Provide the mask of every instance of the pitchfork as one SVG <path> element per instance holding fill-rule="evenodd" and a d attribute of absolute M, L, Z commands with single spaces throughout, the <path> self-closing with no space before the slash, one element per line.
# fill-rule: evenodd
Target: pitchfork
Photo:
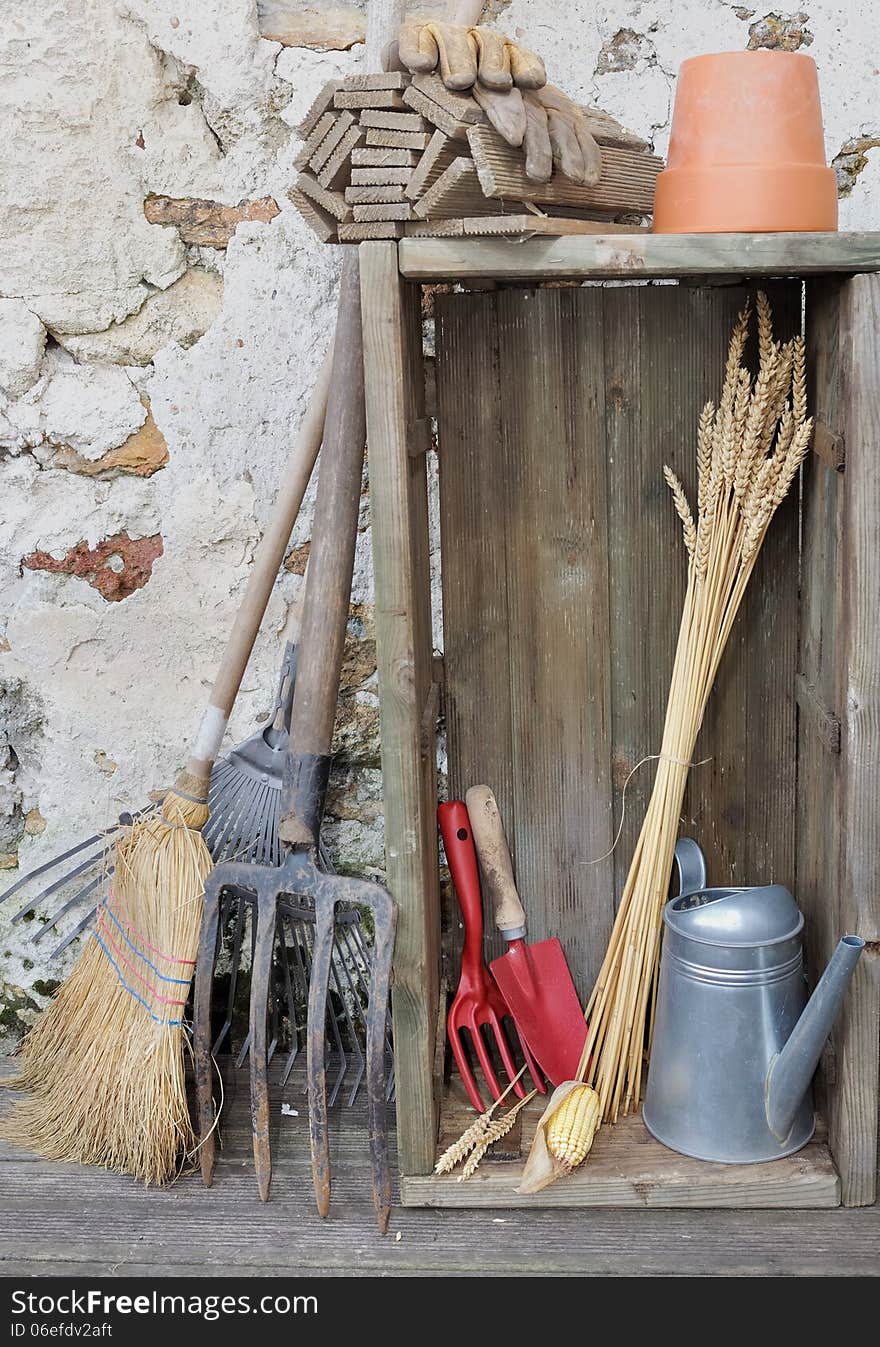
<path fill-rule="evenodd" d="M 477 859 L 468 811 L 463 801 L 452 801 L 438 806 L 438 817 L 446 855 L 464 920 L 465 936 L 459 985 L 448 1014 L 447 1034 L 458 1069 L 472 1105 L 481 1114 L 484 1110 L 484 1105 L 464 1047 L 462 1031 L 467 1030 L 493 1099 L 500 1100 L 502 1093 L 482 1031 L 488 1030 L 517 1097 L 524 1098 L 526 1094 L 505 1035 L 504 1020 L 513 1018 L 506 1001 L 485 964 L 482 946 L 483 928 L 481 895 Z M 514 1023 L 519 1045 L 537 1090 L 546 1093 L 543 1077 Z"/>
<path fill-rule="evenodd" d="M 267 1017 L 275 942 L 280 918 L 313 919 L 314 929 L 307 1020 L 307 1066 L 313 1179 L 318 1210 L 323 1217 L 329 1210 L 331 1177 L 327 1109 L 325 1028 L 337 905 L 369 908 L 374 932 L 367 1015 L 366 1062 L 369 1129 L 375 1204 L 381 1230 L 386 1228 L 391 1206 L 384 1076 L 386 1014 L 396 913 L 390 894 L 379 884 L 327 873 L 320 860 L 320 826 L 330 768 L 330 753 L 348 612 L 360 501 L 365 435 L 365 421 L 358 262 L 353 248 L 343 266 L 331 390 L 325 425 L 291 721 L 290 746 L 283 781 L 279 835 L 285 852 L 279 866 L 227 863 L 215 867 L 207 880 L 195 987 L 194 1046 L 202 1176 L 206 1184 L 212 1183 L 215 1149 L 212 1092 L 211 1025 L 212 980 L 224 894 L 251 903 L 255 927 L 250 1002 L 250 1062 L 252 1125 L 256 1174 L 261 1198 L 267 1200 L 271 1179 L 267 1069 Z"/>

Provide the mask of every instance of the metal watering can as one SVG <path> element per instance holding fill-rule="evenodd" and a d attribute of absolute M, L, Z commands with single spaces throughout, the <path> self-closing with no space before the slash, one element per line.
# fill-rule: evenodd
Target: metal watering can
<path fill-rule="evenodd" d="M 650 1132 L 670 1149 L 700 1159 L 730 1163 L 764 1162 L 790 1155 L 810 1141 L 815 1125 L 811 1091 L 812 1076 L 864 946 L 862 938 L 844 935 L 809 1000 L 807 996 L 801 940 L 804 919 L 789 890 L 779 885 L 739 888 L 706 888 L 705 857 L 695 842 L 683 838 L 676 849 L 681 891 L 664 909 L 665 928 L 652 1049 L 642 1116 Z"/>

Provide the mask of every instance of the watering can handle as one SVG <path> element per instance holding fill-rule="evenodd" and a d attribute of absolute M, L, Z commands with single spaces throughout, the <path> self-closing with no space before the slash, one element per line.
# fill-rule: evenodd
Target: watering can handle
<path fill-rule="evenodd" d="M 678 896 L 698 891 L 706 887 L 707 881 L 707 871 L 704 853 L 697 842 L 689 838 L 680 838 L 675 847 L 674 860 L 678 873 Z"/>
<path fill-rule="evenodd" d="M 526 917 L 517 892 L 509 849 L 496 799 L 489 786 L 479 785 L 468 790 L 466 796 L 467 809 L 486 890 L 491 898 L 497 927 L 507 941 L 525 938 Z"/>

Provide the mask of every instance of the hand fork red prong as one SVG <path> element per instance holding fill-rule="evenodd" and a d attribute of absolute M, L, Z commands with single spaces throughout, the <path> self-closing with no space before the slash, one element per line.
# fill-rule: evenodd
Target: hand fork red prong
<path fill-rule="evenodd" d="M 480 1094 L 461 1037 L 462 1028 L 470 1031 L 475 1054 L 494 1099 L 498 1100 L 502 1092 L 480 1027 L 487 1026 L 494 1035 L 496 1047 L 510 1081 L 514 1080 L 517 1070 L 503 1026 L 503 1020 L 511 1015 L 507 1004 L 484 962 L 482 947 L 483 921 L 479 877 L 469 818 L 463 801 L 454 801 L 439 806 L 438 815 L 446 853 L 464 921 L 465 939 L 462 955 L 460 982 L 447 1018 L 447 1031 L 454 1058 L 472 1105 L 482 1113 Z M 527 1049 L 520 1039 L 524 1057 L 538 1089 L 544 1093 L 543 1079 Z M 522 1099 L 527 1091 L 520 1079 L 513 1088 L 517 1096 Z"/>

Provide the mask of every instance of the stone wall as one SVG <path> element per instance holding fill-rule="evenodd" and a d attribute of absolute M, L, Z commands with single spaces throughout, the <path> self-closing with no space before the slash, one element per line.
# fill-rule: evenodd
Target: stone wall
<path fill-rule="evenodd" d="M 317 244 L 285 197 L 299 140 L 292 129 L 326 79 L 361 67 L 364 4 L 257 0 L 7 0 L 0 23 L 0 111 L 4 166 L 0 216 L 0 870 L 8 879 L 60 851 L 174 777 L 206 696 L 291 439 L 331 333 L 339 253 Z M 801 12 L 766 11 L 714 0 L 490 0 L 487 15 L 545 55 L 552 79 L 577 98 L 599 103 L 665 152 L 676 65 L 694 52 L 762 46 L 809 50 L 820 66 L 829 154 L 839 171 L 843 228 L 876 226 L 880 193 L 880 124 L 870 3 L 817 1 Z M 364 498 L 327 840 L 338 867 L 376 874 L 382 867 L 382 798 L 372 620 L 368 504 Z M 303 511 L 230 725 L 229 744 L 251 733 L 268 712 L 287 611 L 299 595 L 308 549 L 311 510 Z M 59 974 L 28 944 L 35 925 L 10 926 L 10 911 L 0 905 L 0 1034 L 13 1038 L 33 1017 Z"/>

